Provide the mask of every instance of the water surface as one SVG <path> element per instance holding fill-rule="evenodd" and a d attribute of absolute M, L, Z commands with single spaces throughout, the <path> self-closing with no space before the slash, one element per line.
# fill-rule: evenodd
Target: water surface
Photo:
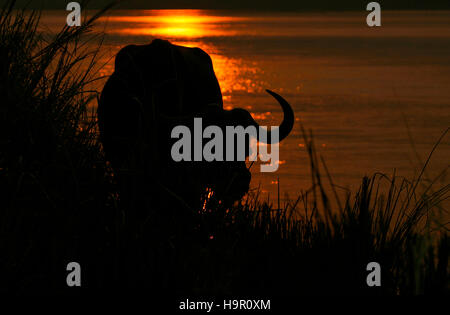
<path fill-rule="evenodd" d="M 106 31 L 102 74 L 110 74 L 113 70 L 112 57 L 122 47 L 128 44 L 145 44 L 156 38 L 167 39 L 177 44 L 200 47 L 211 55 L 216 73 L 220 83 L 226 108 L 241 107 L 248 109 L 262 125 L 277 125 L 281 119 L 280 107 L 264 90 L 269 88 L 283 95 L 293 106 L 297 119 L 293 132 L 280 146 L 280 167 L 276 173 L 260 173 L 258 164 L 253 166 L 253 187 L 260 186 L 264 196 L 276 196 L 278 177 L 281 190 L 294 198 L 301 189 L 308 189 L 310 185 L 309 163 L 300 131 L 300 120 L 306 128 L 313 131 L 317 148 L 326 161 L 335 183 L 345 187 L 355 188 L 363 176 L 378 172 L 391 174 L 395 168 L 397 175 L 410 177 L 417 173 L 440 135 L 450 126 L 450 11 L 383 12 L 381 28 L 370 28 L 365 24 L 366 12 L 305 13 L 244 13 L 231 11 L 177 10 L 159 11 L 114 11 L 98 23 L 97 29 Z M 450 154 L 448 135 L 434 154 L 426 175 L 431 179 L 449 166 Z M 65 24 L 66 12 L 45 11 L 42 17 L 47 32 L 54 32 Z M 440 181 L 448 183 L 448 178 L 444 177 Z"/>

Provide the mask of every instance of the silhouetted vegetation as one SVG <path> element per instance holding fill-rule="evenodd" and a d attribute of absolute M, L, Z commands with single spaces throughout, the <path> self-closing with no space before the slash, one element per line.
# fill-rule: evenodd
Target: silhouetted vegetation
<path fill-rule="evenodd" d="M 39 12 L 13 11 L 14 1 L 9 1 L 0 14 L 0 32 L 0 289 L 14 292 L 72 293 L 66 285 L 66 264 L 72 260 L 82 264 L 83 276 L 81 292 L 104 289 L 124 290 L 142 288 L 168 294 L 240 295 L 361 294 L 448 294 L 448 271 L 449 241 L 446 224 L 440 225 L 432 220 L 442 210 L 442 204 L 449 196 L 450 184 L 435 188 L 436 182 L 426 183 L 421 176 L 411 181 L 378 174 L 363 179 L 358 191 L 341 200 L 325 167 L 316 155 L 312 135 L 303 130 L 305 145 L 311 161 L 312 189 L 300 191 L 298 199 L 278 207 L 261 201 L 255 191 L 229 209 L 211 196 L 202 209 L 186 209 L 169 194 L 152 191 L 156 184 L 142 185 L 153 180 L 140 178 L 134 187 L 139 199 L 121 200 L 120 188 L 105 158 L 99 141 L 95 115 L 90 106 L 99 93 L 89 89 L 97 78 L 97 58 L 100 48 L 90 52 L 88 44 L 102 39 L 91 32 L 91 26 L 102 11 L 79 27 L 63 29 L 50 41 L 38 31 Z M 370 288 L 366 286 L 366 264 L 373 260 L 382 265 L 382 287 Z"/>

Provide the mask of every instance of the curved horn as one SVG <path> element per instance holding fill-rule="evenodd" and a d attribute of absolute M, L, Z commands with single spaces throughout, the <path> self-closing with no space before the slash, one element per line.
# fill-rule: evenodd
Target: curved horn
<path fill-rule="evenodd" d="M 270 90 L 266 89 L 266 91 L 276 99 L 281 106 L 283 110 L 284 117 L 282 122 L 278 128 L 279 134 L 279 142 L 286 138 L 291 131 L 293 127 L 294 123 L 294 114 L 292 109 L 289 103 L 282 97 L 276 93 Z M 271 131 L 268 129 L 267 134 L 266 141 L 261 141 L 260 137 L 258 137 L 258 141 L 268 144 L 276 144 L 277 142 L 271 143 Z M 252 118 L 251 119 L 253 120 L 251 124 L 258 128 L 259 128 L 259 124 Z"/>

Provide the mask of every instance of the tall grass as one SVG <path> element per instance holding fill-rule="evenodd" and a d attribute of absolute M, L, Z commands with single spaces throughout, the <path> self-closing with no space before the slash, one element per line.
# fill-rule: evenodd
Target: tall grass
<path fill-rule="evenodd" d="M 91 51 L 92 41 L 102 41 L 91 32 L 93 23 L 104 11 L 100 11 L 77 28 L 65 27 L 51 39 L 44 38 L 39 31 L 39 12 L 14 11 L 14 1 L 9 0 L 1 12 L 0 25 L 0 208 L 0 290 L 52 292 L 63 290 L 71 294 L 65 283 L 66 264 L 71 261 L 80 262 L 83 274 L 82 290 L 143 288 L 182 295 L 193 294 L 291 295 L 310 294 L 401 294 L 448 293 L 448 266 L 449 244 L 447 224 L 433 225 L 430 219 L 448 197 L 450 186 L 436 187 L 436 181 L 423 187 L 421 176 L 411 181 L 379 174 L 364 178 L 358 191 L 353 195 L 349 193 L 342 200 L 323 160 L 317 156 L 312 135 L 301 128 L 310 159 L 312 186 L 307 190 L 300 190 L 297 200 L 275 207 L 261 200 L 256 191 L 228 209 L 213 197 L 188 220 L 167 214 L 175 204 L 168 195 L 164 205 L 147 203 L 153 211 L 142 211 L 120 202 L 120 190 L 108 165 L 98 139 L 95 114 L 89 106 L 99 93 L 91 90 L 93 82 L 100 79 L 97 74 L 99 47 Z M 369 289 L 366 284 L 366 264 L 372 261 L 380 263 L 382 270 L 382 287 Z M 133 212 L 141 211 L 141 217 L 132 217 Z"/>
<path fill-rule="evenodd" d="M 418 178 L 410 181 L 404 178 L 390 177 L 384 174 L 375 174 L 371 177 L 364 177 L 359 189 L 354 195 L 347 193 L 344 202 L 340 200 L 334 184 L 323 159 L 320 166 L 314 146 L 312 134 L 308 134 L 301 125 L 305 145 L 311 161 L 312 188 L 301 192 L 297 200 L 285 204 L 283 208 L 274 210 L 271 206 L 259 203 L 258 198 L 251 198 L 240 208 L 234 210 L 236 217 L 242 217 L 243 213 L 247 214 L 250 227 L 249 234 L 260 233 L 267 251 L 278 257 L 283 254 L 270 246 L 288 247 L 291 254 L 278 260 L 278 270 L 287 272 L 283 278 L 284 285 L 291 280 L 287 294 L 292 287 L 305 293 L 349 294 L 420 294 L 440 292 L 448 292 L 448 258 L 449 252 L 448 225 L 432 221 L 432 217 L 442 217 L 443 205 L 449 197 L 450 185 L 446 184 L 440 187 L 434 187 L 441 174 L 433 181 L 420 189 L 421 177 L 434 151 L 448 131 L 444 132 L 433 149 Z M 383 284 L 381 288 L 367 288 L 365 266 L 372 260 L 381 264 L 383 272 Z M 321 175 L 321 170 L 325 170 L 326 176 Z"/>
<path fill-rule="evenodd" d="M 109 184 L 102 152 L 96 133 L 96 120 L 88 106 L 97 96 L 97 92 L 88 89 L 98 79 L 95 70 L 99 48 L 91 49 L 90 43 L 102 40 L 90 32 L 93 24 L 102 12 L 85 21 L 81 27 L 65 27 L 52 38 L 46 38 L 39 30 L 40 13 L 36 11 L 15 10 L 15 1 L 7 1 L 0 13 L 0 132 L 0 192 L 1 196 L 0 233 L 0 269 L 3 288 L 53 287 L 64 272 L 63 266 L 71 255 L 80 256 L 81 239 L 101 234 L 90 231 L 93 222 L 104 220 L 102 212 L 107 210 L 111 201 Z"/>

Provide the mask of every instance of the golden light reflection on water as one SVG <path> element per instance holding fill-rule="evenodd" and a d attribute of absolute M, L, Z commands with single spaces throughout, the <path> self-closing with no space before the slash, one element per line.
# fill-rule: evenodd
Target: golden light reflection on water
<path fill-rule="evenodd" d="M 124 34 L 160 36 L 192 38 L 212 37 L 223 36 L 231 36 L 237 33 L 231 30 L 227 30 L 221 26 L 240 19 L 238 17 L 222 16 L 205 15 L 205 12 L 198 10 L 153 10 L 141 12 L 149 15 L 131 16 L 113 16 L 108 18 L 109 22 L 122 23 L 126 25 L 131 25 L 134 27 L 117 28 L 116 32 Z"/>
<path fill-rule="evenodd" d="M 150 41 L 154 38 L 166 39 L 175 44 L 190 47 L 198 47 L 204 50 L 211 56 L 215 72 L 220 84 L 223 96 L 224 105 L 227 110 L 234 107 L 231 95 L 235 93 L 262 93 L 264 89 L 264 82 L 256 78 L 262 77 L 262 71 L 256 62 L 248 63 L 238 57 L 227 55 L 211 43 L 206 43 L 205 38 L 221 36 L 236 36 L 236 31 L 225 27 L 230 23 L 245 19 L 241 17 L 207 15 L 208 12 L 197 10 L 153 10 L 149 11 L 141 11 L 139 15 L 114 16 L 108 17 L 108 21 L 117 26 L 107 32 L 124 36 L 148 36 Z M 250 103 L 246 108 L 251 109 Z"/>

